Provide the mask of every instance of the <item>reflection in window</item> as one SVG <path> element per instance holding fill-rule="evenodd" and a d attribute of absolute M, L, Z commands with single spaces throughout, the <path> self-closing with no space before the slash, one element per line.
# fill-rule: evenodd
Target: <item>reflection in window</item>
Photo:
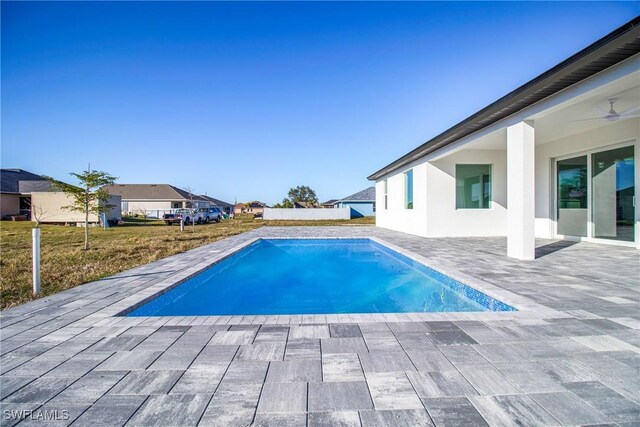
<path fill-rule="evenodd" d="M 585 155 L 580 157 L 558 161 L 558 209 L 587 209 L 587 160 Z"/>
<path fill-rule="evenodd" d="M 385 210 L 388 209 L 388 182 L 386 178 L 384 181 L 384 208 Z"/>
<path fill-rule="evenodd" d="M 587 236 L 587 205 L 588 201 L 587 182 L 587 156 L 581 156 L 557 161 L 557 233 L 561 235 L 576 236 Z"/>
<path fill-rule="evenodd" d="M 491 165 L 487 164 L 458 164 L 456 167 L 456 209 L 469 209 L 490 208 L 491 196 Z"/>
<path fill-rule="evenodd" d="M 405 209 L 413 209 L 413 172 L 414 171 L 410 170 L 405 173 Z"/>

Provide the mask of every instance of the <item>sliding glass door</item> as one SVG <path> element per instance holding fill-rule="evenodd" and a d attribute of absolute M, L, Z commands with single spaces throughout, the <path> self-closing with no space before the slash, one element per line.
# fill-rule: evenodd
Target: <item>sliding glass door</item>
<path fill-rule="evenodd" d="M 557 235 L 583 237 L 633 242 L 635 221 L 635 155 L 633 145 L 619 148 L 595 152 L 556 161 L 556 203 Z"/>
<path fill-rule="evenodd" d="M 626 241 L 634 241 L 635 208 L 634 204 L 635 192 L 634 147 L 630 146 L 592 154 L 592 209 L 593 237 Z"/>

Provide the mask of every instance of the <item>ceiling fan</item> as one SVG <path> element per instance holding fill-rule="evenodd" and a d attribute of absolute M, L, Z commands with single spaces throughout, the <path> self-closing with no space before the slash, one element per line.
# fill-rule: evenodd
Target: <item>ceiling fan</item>
<path fill-rule="evenodd" d="M 571 120 L 575 122 L 579 121 L 600 120 L 605 120 L 611 122 L 617 121 L 621 118 L 640 117 L 640 114 L 633 114 L 640 110 L 640 106 L 632 108 L 620 113 L 615 110 L 614 105 L 618 98 L 610 98 L 606 100 L 610 104 L 610 108 L 608 111 L 595 107 L 594 110 L 602 114 L 604 116 L 599 117 L 583 119 Z"/>

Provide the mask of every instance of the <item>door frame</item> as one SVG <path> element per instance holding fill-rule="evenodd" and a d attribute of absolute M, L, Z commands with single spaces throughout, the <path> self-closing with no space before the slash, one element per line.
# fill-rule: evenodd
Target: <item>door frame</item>
<path fill-rule="evenodd" d="M 553 200 L 553 223 L 552 230 L 554 238 L 576 241 L 582 241 L 620 246 L 632 247 L 636 247 L 640 248 L 640 232 L 638 225 L 639 218 L 640 204 L 636 201 L 634 212 L 635 216 L 634 220 L 635 224 L 634 229 L 634 241 L 624 241 L 593 237 L 594 231 L 594 226 L 592 218 L 593 197 L 592 190 L 592 155 L 596 153 L 607 151 L 619 148 L 630 147 L 634 147 L 634 174 L 635 196 L 637 201 L 637 193 L 640 186 L 640 175 L 638 165 L 638 155 L 639 149 L 637 140 L 628 140 L 623 142 L 607 145 L 585 150 L 578 151 L 553 158 L 552 161 L 552 173 L 553 179 L 551 180 Z M 587 156 L 587 199 L 588 203 L 587 208 L 587 236 L 574 236 L 558 234 L 558 179 L 557 162 L 563 160 L 569 159 L 582 156 Z"/>

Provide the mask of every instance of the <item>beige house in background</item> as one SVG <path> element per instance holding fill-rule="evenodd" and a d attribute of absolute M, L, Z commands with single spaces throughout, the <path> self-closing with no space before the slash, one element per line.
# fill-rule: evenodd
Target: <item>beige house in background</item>
<path fill-rule="evenodd" d="M 235 214 L 247 213 L 260 214 L 264 213 L 264 208 L 269 206 L 259 201 L 253 201 L 247 204 L 243 203 L 239 203 L 234 206 L 234 210 Z"/>
<path fill-rule="evenodd" d="M 42 223 L 76 223 L 85 221 L 85 217 L 83 212 L 71 211 L 63 208 L 72 204 L 72 197 L 62 192 L 33 192 L 31 195 L 31 220 L 34 221 L 38 220 Z M 121 200 L 120 196 L 111 195 L 106 204 L 115 206 L 107 213 L 107 221 L 116 221 L 121 219 Z M 100 222 L 97 214 L 89 214 L 89 223 L 96 223 Z"/>
<path fill-rule="evenodd" d="M 0 218 L 22 215 L 29 217 L 31 206 L 31 193 L 35 191 L 41 192 L 50 190 L 52 184 L 42 176 L 28 171 L 17 168 L 5 168 L 0 170 Z"/>

